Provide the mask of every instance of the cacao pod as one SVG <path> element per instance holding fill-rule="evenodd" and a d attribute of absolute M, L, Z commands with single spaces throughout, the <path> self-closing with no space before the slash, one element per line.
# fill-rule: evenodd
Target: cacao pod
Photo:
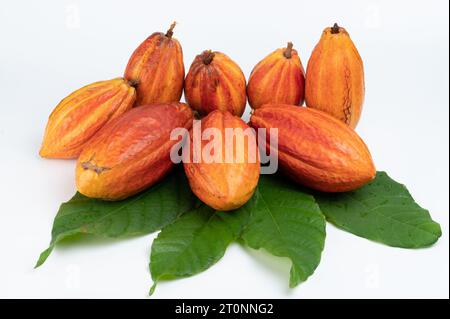
<path fill-rule="evenodd" d="M 130 58 L 125 71 L 125 78 L 136 83 L 137 95 L 136 105 L 172 102 L 177 102 L 181 99 L 185 70 L 184 72 L 183 55 L 181 45 L 173 36 L 173 31 L 175 24 L 174 22 L 166 33 L 156 32 L 149 36 L 134 52 Z"/>
<path fill-rule="evenodd" d="M 278 128 L 278 160 L 281 170 L 297 182 L 313 189 L 326 192 L 342 192 L 354 190 L 369 182 L 375 177 L 376 171 L 369 150 L 361 138 L 357 135 L 355 131 L 333 117 L 323 112 L 311 109 L 289 105 L 273 104 L 267 104 L 255 110 L 250 119 L 250 125 L 256 129 L 263 128 L 267 129 L 267 151 L 274 152 L 273 146 L 269 145 L 270 128 Z"/>
<path fill-rule="evenodd" d="M 171 147 L 179 142 L 170 139 L 171 130 L 179 127 L 188 129 L 192 126 L 193 114 L 191 109 L 184 103 L 173 102 L 164 104 L 146 105 L 135 108 L 107 124 L 86 146 L 81 153 L 76 166 L 76 184 L 79 192 L 91 198 L 99 198 L 107 200 L 116 200 L 123 199 L 149 187 L 159 181 L 173 166 L 170 156 Z"/>
<path fill-rule="evenodd" d="M 201 115 L 206 115 L 214 110 L 228 111 L 234 115 L 241 116 L 244 112 L 246 104 L 246 82 L 244 74 L 237 64 L 224 54 L 219 52 L 205 51 L 201 54 L 196 56 L 190 68 L 185 80 L 185 97 L 188 104 Z"/>
<path fill-rule="evenodd" d="M 336 24 L 332 27 L 324 30 L 320 40 L 313 51 L 307 66 L 306 81 L 306 94 L 305 92 L 306 104 L 308 107 L 323 111 L 331 115 L 345 123 L 351 127 L 355 128 L 360 118 L 364 100 L 365 90 L 363 62 L 355 46 L 346 30 Z"/>
<path fill-rule="evenodd" d="M 254 109 L 258 108 L 263 105 L 269 103 L 276 103 L 298 105 L 302 105 L 304 100 L 305 80 L 305 72 L 298 54 L 293 48 L 293 44 L 289 42 L 287 48 L 281 48 L 274 51 L 257 64 L 252 71 L 248 82 L 247 91 L 250 106 Z"/>
<path fill-rule="evenodd" d="M 189 154 L 183 156 L 184 168 L 192 191 L 207 205 L 221 211 L 227 211 L 239 208 L 249 200 L 255 191 L 259 178 L 260 160 L 254 132 L 244 121 L 226 111 L 215 110 L 201 120 L 201 133 L 196 137 L 196 123 L 190 133 Z M 226 129 L 233 131 L 232 139 L 227 136 Z M 200 160 L 194 160 L 194 154 L 201 156 Z M 215 130 L 216 135 L 212 135 L 207 130 Z M 212 153 L 210 142 L 214 145 Z M 209 156 L 213 158 L 205 158 Z"/>
<path fill-rule="evenodd" d="M 61 158 L 65 159 L 78 157 L 83 148 L 104 125 L 113 119 L 132 108 L 136 97 L 135 89 L 131 84 L 122 78 L 118 78 L 110 80 L 93 83 L 82 88 L 72 93 L 59 103 L 49 117 L 40 151 L 41 156 L 47 158 Z"/>

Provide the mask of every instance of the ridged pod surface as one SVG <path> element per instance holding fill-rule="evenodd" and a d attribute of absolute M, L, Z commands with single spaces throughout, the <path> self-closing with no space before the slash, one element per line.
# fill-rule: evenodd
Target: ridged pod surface
<path fill-rule="evenodd" d="M 65 159 L 78 157 L 83 148 L 104 125 L 118 116 L 131 109 L 135 101 L 136 95 L 134 87 L 127 81 L 122 78 L 117 78 L 112 80 L 96 82 L 83 87 L 72 93 L 61 101 L 56 107 L 49 117 L 40 151 L 41 156 L 47 158 L 60 158 Z"/>
<path fill-rule="evenodd" d="M 308 63 L 306 77 L 306 94 L 305 92 L 306 104 L 308 107 L 323 111 L 331 115 L 345 123 L 350 127 L 355 128 L 360 118 L 364 100 L 365 92 L 364 73 L 363 62 L 356 48 L 349 35 L 345 29 L 336 24 L 332 27 L 324 30 L 320 40 L 313 51 Z"/>
<path fill-rule="evenodd" d="M 176 102 L 180 100 L 182 94 L 184 77 L 185 72 L 184 68 L 182 48 L 178 40 L 173 37 L 173 30 L 175 24 L 174 22 L 166 33 L 156 32 L 149 36 L 134 52 L 130 58 L 125 71 L 125 78 L 136 83 L 137 93 L 136 105 L 140 105 L 157 103 Z"/>
<path fill-rule="evenodd" d="M 189 129 L 192 125 L 193 115 L 192 111 L 186 104 L 173 102 L 165 104 L 146 105 L 135 108 L 106 125 L 84 149 L 79 158 L 76 167 L 76 184 L 79 192 L 91 198 L 99 198 L 107 200 L 119 200 L 130 196 L 151 186 L 162 179 L 173 166 L 170 156 L 170 150 L 178 141 L 170 140 L 170 135 L 172 130 L 179 127 Z"/>
<path fill-rule="evenodd" d="M 263 128 L 267 129 L 267 149 L 273 153 L 273 147 L 269 146 L 270 128 L 278 128 L 278 159 L 281 170 L 298 183 L 316 190 L 327 192 L 342 192 L 354 190 L 371 181 L 375 176 L 376 172 L 370 152 L 364 142 L 353 130 L 337 119 L 323 112 L 311 109 L 289 105 L 275 104 L 267 104 L 255 110 L 250 120 L 250 125 L 256 129 Z"/>
<path fill-rule="evenodd" d="M 269 103 L 277 103 L 297 105 L 302 105 L 304 101 L 305 79 L 305 73 L 298 52 L 293 48 L 293 44 L 289 42 L 287 48 L 281 48 L 274 51 L 257 64 L 252 71 L 247 86 L 247 93 L 250 106 L 254 109 L 258 108 L 263 105 Z"/>
<path fill-rule="evenodd" d="M 206 115 L 215 110 L 228 111 L 233 114 L 240 117 L 243 113 L 246 105 L 246 82 L 244 74 L 238 65 L 226 55 L 219 52 L 205 51 L 201 54 L 196 56 L 190 68 L 185 80 L 185 97 L 188 104 L 201 115 Z"/>
<path fill-rule="evenodd" d="M 185 172 L 192 190 L 201 200 L 209 206 L 221 211 L 227 211 L 239 208 L 249 200 L 255 191 L 259 178 L 260 163 L 259 158 L 259 153 L 254 132 L 244 121 L 228 112 L 216 110 L 201 120 L 201 129 L 197 128 L 200 134 L 196 135 L 196 123 L 190 133 L 190 153 L 183 158 Z M 226 139 L 226 129 L 232 130 L 231 132 L 235 134 L 233 139 Z M 204 139 L 200 138 L 203 134 Z M 196 155 L 198 160 L 194 159 Z"/>

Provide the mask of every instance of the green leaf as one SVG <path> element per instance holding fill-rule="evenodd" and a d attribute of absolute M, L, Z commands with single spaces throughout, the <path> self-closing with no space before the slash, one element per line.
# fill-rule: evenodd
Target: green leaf
<path fill-rule="evenodd" d="M 188 277 L 204 271 L 221 259 L 230 243 L 237 240 L 250 247 L 256 249 L 264 248 L 275 256 L 291 258 L 292 264 L 290 284 L 292 288 L 312 274 L 319 263 L 325 240 L 325 219 L 312 196 L 300 192 L 297 186 L 274 177 L 261 176 L 257 191 L 248 203 L 239 209 L 231 212 L 218 212 L 204 205 L 184 215 L 172 224 L 165 227 L 154 241 L 150 258 L 150 268 L 154 284 L 150 291 L 151 295 L 159 281 Z"/>
<path fill-rule="evenodd" d="M 238 210 L 231 212 L 221 212 L 215 211 L 204 204 L 188 213 L 185 214 L 173 223 L 163 228 L 156 239 L 153 241 L 150 259 L 150 270 L 154 284 L 149 293 L 153 293 L 158 282 L 162 280 L 168 280 L 188 277 L 204 271 L 216 263 L 224 254 L 229 244 L 238 238 L 247 222 L 251 208 L 254 203 L 254 199 L 251 199 L 248 203 Z"/>
<path fill-rule="evenodd" d="M 290 287 L 294 287 L 306 279 L 314 272 L 320 261 L 326 235 L 325 226 L 325 219 L 313 197 L 300 191 L 298 186 L 274 176 L 261 176 L 257 191 L 255 195 L 255 204 L 252 208 L 249 220 L 241 236 L 244 243 L 254 249 L 263 249 L 276 256 L 289 258 L 292 263 L 290 275 Z"/>
<path fill-rule="evenodd" d="M 128 237 L 148 234 L 158 230 L 172 222 L 182 214 L 190 210 L 195 206 L 196 200 L 190 189 L 181 167 L 178 167 L 161 182 L 141 193 L 121 201 L 104 201 L 86 197 L 78 193 L 67 202 L 61 205 L 53 223 L 52 238 L 48 249 L 41 253 L 36 267 L 42 265 L 48 257 L 57 243 L 63 239 L 76 234 L 90 234 L 112 238 Z"/>
<path fill-rule="evenodd" d="M 395 247 L 416 248 L 429 246 L 436 242 L 441 235 L 440 225 L 431 219 L 429 212 L 418 205 L 411 196 L 405 186 L 394 181 L 384 172 L 378 172 L 375 180 L 360 189 L 351 192 L 334 194 L 316 193 L 315 197 L 321 209 L 329 221 L 338 227 L 359 236 Z"/>

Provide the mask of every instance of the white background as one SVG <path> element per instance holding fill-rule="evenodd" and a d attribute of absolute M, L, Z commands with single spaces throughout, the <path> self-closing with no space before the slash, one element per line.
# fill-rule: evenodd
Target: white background
<path fill-rule="evenodd" d="M 174 33 L 183 45 L 186 70 L 197 53 L 209 48 L 226 53 L 240 65 L 247 77 L 255 64 L 267 54 L 293 40 L 306 68 L 307 60 L 323 29 L 336 21 L 348 30 L 365 62 L 367 91 L 365 107 L 358 131 L 370 147 L 378 169 L 387 171 L 393 178 L 406 184 L 418 203 L 429 209 L 434 219 L 442 224 L 443 238 L 430 249 L 410 250 L 391 248 L 348 234 L 328 225 L 326 246 L 318 269 L 307 282 L 294 289 L 288 289 L 289 262 L 232 244 L 222 260 L 209 270 L 192 278 L 159 284 L 153 298 L 242 298 L 342 298 L 449 297 L 449 84 L 448 1 L 359 1 L 192 1 L 55 1 L 3 1 L 0 7 L 0 204 L 0 297 L 146 297 L 151 281 L 147 265 L 151 243 L 156 234 L 124 241 L 104 240 L 85 240 L 81 243 L 60 245 L 41 268 L 33 270 L 38 255 L 48 245 L 53 218 L 61 202 L 69 199 L 75 191 L 73 161 L 39 159 L 38 152 L 48 115 L 60 100 L 75 89 L 92 82 L 121 76 L 131 52 L 153 31 L 165 31 L 173 20 L 179 21 Z"/>

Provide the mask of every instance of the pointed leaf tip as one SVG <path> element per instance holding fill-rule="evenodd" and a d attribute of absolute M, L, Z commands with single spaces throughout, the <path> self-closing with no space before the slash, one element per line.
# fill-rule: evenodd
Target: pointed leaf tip
<path fill-rule="evenodd" d="M 34 268 L 35 269 L 41 266 L 47 259 L 51 253 L 54 247 L 54 245 L 50 245 L 47 249 L 42 252 L 39 257 L 38 260 L 35 265 Z"/>
<path fill-rule="evenodd" d="M 157 281 L 155 281 L 151 287 L 149 291 L 149 296 L 152 296 L 154 293 L 157 285 Z"/>

